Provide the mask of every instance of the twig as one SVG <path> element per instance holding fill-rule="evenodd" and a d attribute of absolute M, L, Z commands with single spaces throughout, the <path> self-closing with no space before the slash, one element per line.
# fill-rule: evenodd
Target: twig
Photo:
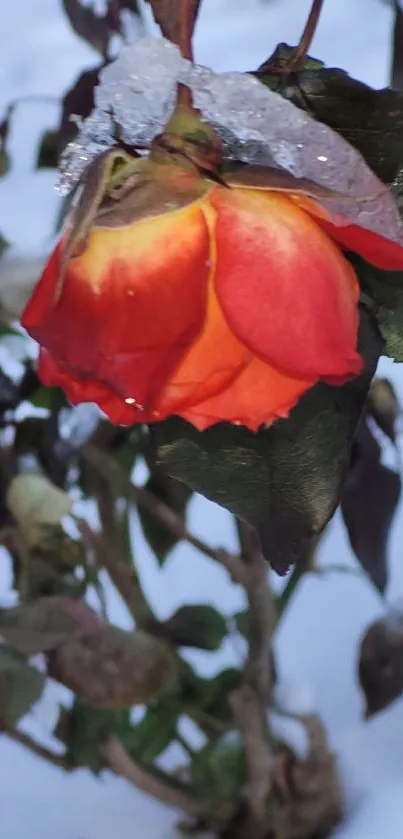
<path fill-rule="evenodd" d="M 107 571 L 113 583 L 125 602 L 138 627 L 143 627 L 154 620 L 154 616 L 141 588 L 137 573 L 134 567 L 122 561 L 114 548 L 108 540 L 106 534 L 93 531 L 83 519 L 75 518 L 76 522 L 85 542 L 96 553 L 97 564 Z"/>
<path fill-rule="evenodd" d="M 312 41 L 315 34 L 321 12 L 324 4 L 324 0 L 312 0 L 312 5 L 303 33 L 292 57 L 286 68 L 286 73 L 298 72 L 303 66 L 304 60 L 309 50 Z"/>
<path fill-rule="evenodd" d="M 3 733 L 8 737 L 26 748 L 38 757 L 45 760 L 53 765 L 66 771 L 71 771 L 73 768 L 67 758 L 63 755 L 58 755 L 37 743 L 36 741 L 27 734 L 19 730 L 12 728 L 7 728 L 0 733 Z"/>
<path fill-rule="evenodd" d="M 245 572 L 242 561 L 239 557 L 221 549 L 214 549 L 192 534 L 187 530 L 180 516 L 176 513 L 166 504 L 155 496 L 145 488 L 134 485 L 114 460 L 93 446 L 88 446 L 81 452 L 86 461 L 125 496 L 132 499 L 135 503 L 147 510 L 158 520 L 179 540 L 186 541 L 202 553 L 225 567 L 231 576 L 234 582 L 245 585 Z"/>
<path fill-rule="evenodd" d="M 115 737 L 110 737 L 103 747 L 103 751 L 109 763 L 111 769 L 117 774 L 126 779 L 143 792 L 169 806 L 177 808 L 191 815 L 197 815 L 198 807 L 196 799 L 185 789 L 183 784 L 168 777 L 162 778 L 147 768 L 136 763 L 128 753 L 121 742 Z"/>

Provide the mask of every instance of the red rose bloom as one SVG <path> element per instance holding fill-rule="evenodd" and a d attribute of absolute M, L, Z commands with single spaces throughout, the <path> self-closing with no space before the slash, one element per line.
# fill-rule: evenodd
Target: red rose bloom
<path fill-rule="evenodd" d="M 342 383 L 359 372 L 363 363 L 356 349 L 359 287 L 355 273 L 339 245 L 355 250 L 382 268 L 403 268 L 403 249 L 375 234 L 352 225 L 336 226 L 312 197 L 275 190 L 225 186 L 202 177 L 195 167 L 162 160 L 135 160 L 132 174 L 118 200 L 110 194 L 100 202 L 87 234 L 68 252 L 69 228 L 51 256 L 24 313 L 21 323 L 40 344 L 39 374 L 44 384 L 62 386 L 71 402 L 95 401 L 114 423 L 154 422 L 177 414 L 201 429 L 221 421 L 243 424 L 252 430 L 286 416 L 304 392 L 317 382 Z M 56 293 L 62 270 L 61 294 Z"/>

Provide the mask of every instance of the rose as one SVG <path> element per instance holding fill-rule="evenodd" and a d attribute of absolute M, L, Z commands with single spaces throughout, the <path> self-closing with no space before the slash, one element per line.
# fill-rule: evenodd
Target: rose
<path fill-rule="evenodd" d="M 177 414 L 201 429 L 225 420 L 255 429 L 287 415 L 304 392 L 320 380 L 339 385 L 360 372 L 362 361 L 357 349 L 359 285 L 354 271 L 341 249 L 355 250 L 380 268 L 403 268 L 403 247 L 352 224 L 336 225 L 317 200 L 314 187 L 291 188 L 277 171 L 261 188 L 243 185 L 250 179 L 248 172 L 222 180 L 209 177 L 183 155 L 170 156 L 161 149 L 146 159 L 108 152 L 89 166 L 84 192 L 24 312 L 22 323 L 40 345 L 39 375 L 45 384 L 62 386 L 71 402 L 95 401 L 116 425 L 158 421 Z"/>

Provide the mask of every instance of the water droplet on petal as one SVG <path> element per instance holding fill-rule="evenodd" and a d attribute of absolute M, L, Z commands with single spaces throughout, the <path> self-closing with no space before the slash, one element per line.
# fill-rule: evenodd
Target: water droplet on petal
<path fill-rule="evenodd" d="M 145 411 L 145 407 L 140 403 L 133 397 L 129 397 L 124 399 L 125 403 L 134 407 L 139 411 Z"/>

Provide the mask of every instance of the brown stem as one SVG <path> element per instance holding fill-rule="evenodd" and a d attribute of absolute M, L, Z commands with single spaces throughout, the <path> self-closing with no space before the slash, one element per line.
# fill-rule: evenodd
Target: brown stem
<path fill-rule="evenodd" d="M 83 457 L 108 481 L 114 486 L 116 490 L 132 500 L 137 504 L 147 510 L 159 521 L 179 540 L 186 541 L 202 553 L 225 567 L 234 581 L 242 585 L 245 581 L 245 572 L 242 561 L 239 557 L 224 550 L 212 548 L 187 530 L 180 516 L 176 513 L 166 504 L 155 496 L 145 488 L 133 485 L 128 477 L 113 459 L 106 455 L 94 446 L 87 446 L 82 453 Z"/>
<path fill-rule="evenodd" d="M 303 66 L 304 60 L 309 50 L 312 41 L 315 34 L 321 12 L 324 4 L 324 0 L 312 0 L 311 8 L 305 27 L 298 45 L 295 49 L 295 51 L 286 69 L 287 73 L 299 71 Z"/>
<path fill-rule="evenodd" d="M 271 666 L 272 638 L 276 620 L 276 605 L 274 596 L 270 588 L 268 578 L 268 566 L 262 554 L 256 533 L 251 527 L 238 519 L 237 526 L 242 558 L 246 567 L 246 578 L 244 584 L 248 601 L 249 652 L 248 654 L 247 673 L 249 679 L 255 687 L 260 697 L 262 706 L 267 707 L 271 697 L 272 687 Z"/>
<path fill-rule="evenodd" d="M 200 4 L 200 0 L 182 0 L 182 6 L 180 20 L 180 44 L 179 44 L 183 57 L 192 62 L 194 61 L 192 40 L 195 24 Z"/>
<path fill-rule="evenodd" d="M 271 755 L 267 743 L 267 736 L 262 738 L 262 720 L 256 694 L 252 687 L 245 685 L 231 694 L 230 701 L 237 724 L 243 740 L 247 773 L 247 780 L 246 795 L 249 806 L 249 820 L 248 830 L 254 839 L 263 839 L 267 834 L 267 801 L 271 786 Z"/>
<path fill-rule="evenodd" d="M 8 737 L 26 748 L 38 757 L 45 760 L 55 766 L 64 770 L 72 770 L 72 767 L 65 756 L 56 754 L 39 744 L 27 734 L 14 728 L 6 728 L 3 733 Z"/>
<path fill-rule="evenodd" d="M 198 811 L 197 801 L 191 795 L 181 784 L 167 777 L 162 778 L 147 768 L 135 762 L 127 752 L 120 740 L 115 737 L 110 737 L 103 747 L 103 751 L 109 763 L 111 769 L 117 774 L 126 779 L 144 793 L 160 801 L 169 806 L 177 808 L 191 815 L 197 815 Z"/>
<path fill-rule="evenodd" d="M 246 573 L 245 586 L 248 602 L 248 635 L 249 645 L 248 658 L 245 671 L 245 684 L 231 696 L 231 702 L 235 717 L 243 739 L 247 769 L 247 793 L 251 823 L 250 829 L 256 839 L 266 836 L 266 811 L 268 798 L 271 788 L 271 771 L 273 760 L 267 722 L 267 708 L 270 701 L 272 689 L 271 667 L 272 639 L 275 622 L 275 602 L 273 594 L 269 586 L 267 566 L 262 554 L 256 533 L 251 527 L 242 521 L 238 521 L 237 525 L 242 557 Z"/>

